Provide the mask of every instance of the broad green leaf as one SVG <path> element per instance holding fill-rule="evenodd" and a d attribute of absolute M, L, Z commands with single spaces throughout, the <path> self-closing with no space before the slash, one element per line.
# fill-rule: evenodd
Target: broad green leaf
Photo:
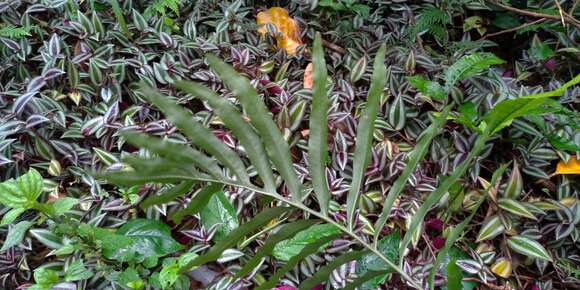
<path fill-rule="evenodd" d="M 226 99 L 220 96 L 211 90 L 204 86 L 193 82 L 178 81 L 174 85 L 179 89 L 194 96 L 197 96 L 208 102 L 210 106 L 214 108 L 214 112 L 218 115 L 225 126 L 232 130 L 233 134 L 237 137 L 239 141 L 258 173 L 264 183 L 264 189 L 269 192 L 276 192 L 276 183 L 273 174 L 271 165 L 267 157 L 265 149 L 263 144 L 255 130 L 246 122 L 237 108 Z"/>
<path fill-rule="evenodd" d="M 307 257 L 318 252 L 332 241 L 340 236 L 340 234 L 334 234 L 328 235 L 320 236 L 306 245 L 283 266 L 272 275 L 269 280 L 254 289 L 259 290 L 264 290 L 271 289 L 283 278 L 286 273 L 290 271 L 299 263 Z"/>
<path fill-rule="evenodd" d="M 159 282 L 162 289 L 175 289 L 175 283 L 179 280 L 182 275 L 179 272 L 180 267 L 190 262 L 198 256 L 193 253 L 187 253 L 178 258 L 168 258 L 164 259 L 162 268 L 159 274 Z"/>
<path fill-rule="evenodd" d="M 383 228 L 387 220 L 392 208 L 394 202 L 398 197 L 404 188 L 409 177 L 415 170 L 418 165 L 423 159 L 429 150 L 429 147 L 434 137 L 440 132 L 453 105 L 448 105 L 443 110 L 428 128 L 422 133 L 418 139 L 414 149 L 409 155 L 407 163 L 402 173 L 395 181 L 389 191 L 383 205 L 383 209 L 374 227 L 375 235 L 375 243 L 378 239 L 379 235 Z"/>
<path fill-rule="evenodd" d="M 262 211 L 251 220 L 243 224 L 230 233 L 227 237 L 215 244 L 209 251 L 184 265 L 180 267 L 180 273 L 184 273 L 194 267 L 219 259 L 221 255 L 226 249 L 230 248 L 241 240 L 246 235 L 267 224 L 273 219 L 290 210 L 292 208 L 277 207 L 272 208 L 268 208 Z"/>
<path fill-rule="evenodd" d="M 322 224 L 318 225 L 315 225 L 307 229 L 300 232 L 290 239 L 279 242 L 274 248 L 273 252 L 273 256 L 280 260 L 285 261 L 289 261 L 293 257 L 299 253 L 309 244 L 317 240 L 321 237 L 324 237 L 338 234 L 341 231 L 337 227 L 331 224 Z"/>
<path fill-rule="evenodd" d="M 580 83 L 580 73 L 575 78 L 565 84 L 561 87 L 555 90 L 521 97 L 503 101 L 497 104 L 484 116 L 483 120 L 487 129 L 490 134 L 494 134 L 511 124 L 514 119 L 531 114 L 536 114 L 543 111 L 538 111 L 539 108 L 550 101 L 550 97 L 560 96 L 569 88 L 574 86 Z"/>
<path fill-rule="evenodd" d="M 23 213 L 27 210 L 24 208 L 13 208 L 5 214 L 4 215 L 0 224 L 0 226 L 4 226 L 5 225 L 10 224 L 15 220 Z"/>
<path fill-rule="evenodd" d="M 318 269 L 314 274 L 314 275 L 299 285 L 299 290 L 309 290 L 314 288 L 315 286 L 328 280 L 333 271 L 348 262 L 361 258 L 361 256 L 369 251 L 350 251 L 339 256 L 334 259 Z"/>
<path fill-rule="evenodd" d="M 461 290 L 463 289 L 462 284 L 463 274 L 460 268 L 456 265 L 457 258 L 453 257 L 450 261 L 447 266 L 447 288 L 450 290 Z"/>
<path fill-rule="evenodd" d="M 83 280 L 91 278 L 94 274 L 90 270 L 85 267 L 83 261 L 81 260 L 76 260 L 71 263 L 68 266 L 65 271 L 64 276 L 65 281 L 69 282 Z"/>
<path fill-rule="evenodd" d="M 455 63 L 445 70 L 445 85 L 447 92 L 458 81 L 463 80 L 467 78 L 477 74 L 493 65 L 500 64 L 505 62 L 493 54 L 489 53 L 476 53 L 464 56 L 457 61 Z"/>
<path fill-rule="evenodd" d="M 169 121 L 177 127 L 195 144 L 207 152 L 232 171 L 243 183 L 250 184 L 246 168 L 239 156 L 220 140 L 207 128 L 200 123 L 194 120 L 193 115 L 182 107 L 160 94 L 157 90 L 147 87 L 143 82 L 141 88 L 142 92 L 148 95 L 145 97 L 161 110 Z"/>
<path fill-rule="evenodd" d="M 285 225 L 277 232 L 269 237 L 259 249 L 253 257 L 235 274 L 234 279 L 240 278 L 248 273 L 253 270 L 260 262 L 262 258 L 266 256 L 271 254 L 277 244 L 282 241 L 292 237 L 297 233 L 311 226 L 320 220 L 308 219 L 305 220 L 299 220 Z"/>
<path fill-rule="evenodd" d="M 535 216 L 521 203 L 515 200 L 507 198 L 502 198 L 498 200 L 498 205 L 500 208 L 505 210 L 516 215 L 528 218 L 535 220 L 537 220 Z"/>
<path fill-rule="evenodd" d="M 383 44 L 377 53 L 373 66 L 373 73 L 370 88 L 368 92 L 366 106 L 364 111 L 361 116 L 358 124 L 353 163 L 353 174 L 349 191 L 347 197 L 347 227 L 353 229 L 354 216 L 359 200 L 361 183 L 370 158 L 374 127 L 375 120 L 378 114 L 378 109 L 380 105 L 380 99 L 383 92 L 386 81 L 386 67 L 384 62 L 386 46 Z"/>
<path fill-rule="evenodd" d="M 476 242 L 478 242 L 494 238 L 503 232 L 504 232 L 505 228 L 500 219 L 499 216 L 496 215 L 487 220 L 487 222 L 483 225 L 478 234 Z"/>
<path fill-rule="evenodd" d="M 507 243 L 510 248 L 519 253 L 526 256 L 531 256 L 536 258 L 545 260 L 552 261 L 552 259 L 550 255 L 542 245 L 535 241 L 523 236 L 515 236 L 508 239 Z"/>
<path fill-rule="evenodd" d="M 523 180 L 521 174 L 519 170 L 519 167 L 516 161 L 514 161 L 513 169 L 512 170 L 509 181 L 505 190 L 503 196 L 507 198 L 514 199 L 518 198 L 522 191 L 523 187 Z"/>
<path fill-rule="evenodd" d="M 53 216 L 59 216 L 64 214 L 74 207 L 79 201 L 78 199 L 69 197 L 62 197 L 53 202 L 49 203 L 38 204 L 35 208 L 48 215 Z"/>
<path fill-rule="evenodd" d="M 10 179 L 1 183 L 0 184 L 0 204 L 14 208 L 31 208 L 35 204 L 37 199 L 43 191 L 43 178 L 35 169 L 31 168 L 27 173 L 15 179 Z"/>
<path fill-rule="evenodd" d="M 272 119 L 268 110 L 247 78 L 240 75 L 236 72 L 234 68 L 222 61 L 214 55 L 208 54 L 207 59 L 211 68 L 216 71 L 222 80 L 237 97 L 250 118 L 252 124 L 262 138 L 269 157 L 284 180 L 292 195 L 294 201 L 301 202 L 301 185 L 294 169 L 289 148 L 287 143 L 282 134 Z"/>
<path fill-rule="evenodd" d="M 29 221 L 21 221 L 15 225 L 10 228 L 6 237 L 3 245 L 1 249 L 0 248 L 0 252 L 3 252 L 11 247 L 18 245 L 23 239 L 27 230 L 33 225 L 33 223 Z"/>
<path fill-rule="evenodd" d="M 442 86 L 438 82 L 425 79 L 421 76 L 417 75 L 413 76 L 407 77 L 408 82 L 420 92 L 424 95 L 440 101 L 447 99 L 447 94 Z"/>
<path fill-rule="evenodd" d="M 477 132 L 477 127 L 474 122 L 476 122 L 478 117 L 477 112 L 477 110 L 474 103 L 470 102 L 466 102 L 459 107 L 459 113 L 458 117 L 454 120 L 461 124 L 466 126 Z"/>
<path fill-rule="evenodd" d="M 137 261 L 142 261 L 144 258 L 152 256 L 164 256 L 173 253 L 184 248 L 171 237 L 171 229 L 165 224 L 155 220 L 139 219 L 133 219 L 126 223 L 117 230 L 116 234 L 121 236 L 130 238 L 131 245 L 105 250 L 104 254 L 107 258 L 116 260 L 123 256 L 124 253 L 131 252 L 135 252 Z"/>
<path fill-rule="evenodd" d="M 355 272 L 358 277 L 363 276 L 370 272 L 379 271 L 387 271 L 386 273 L 376 276 L 362 284 L 358 289 L 376 289 L 383 284 L 387 276 L 387 273 L 394 271 L 385 262 L 376 255 L 372 253 L 368 253 L 357 260 Z M 398 250 L 401 238 L 399 232 L 394 232 L 382 238 L 378 243 L 377 248 L 386 257 L 390 260 L 396 262 L 398 259 Z"/>
<path fill-rule="evenodd" d="M 146 198 L 140 205 L 141 208 L 144 209 L 154 205 L 164 204 L 169 202 L 186 193 L 191 190 L 195 182 L 191 181 L 184 181 L 163 191 L 158 195 L 152 195 Z"/>
<path fill-rule="evenodd" d="M 328 129 L 328 118 L 329 100 L 326 89 L 327 77 L 326 65 L 323 52 L 320 33 L 317 33 L 315 38 L 313 52 L 313 77 L 314 83 L 313 88 L 312 105 L 309 124 L 310 130 L 308 143 L 309 163 L 309 172 L 311 176 L 313 188 L 317 198 L 322 213 L 326 215 L 328 211 L 328 206 L 330 199 L 330 194 L 326 178 L 326 161 L 328 157 L 328 145 L 327 141 Z"/>
<path fill-rule="evenodd" d="M 210 185 L 201 190 L 197 193 L 195 195 L 191 200 L 186 208 L 178 211 L 173 214 L 171 218 L 176 224 L 180 224 L 184 216 L 189 215 L 193 215 L 199 212 L 207 206 L 210 200 L 214 195 L 217 192 L 221 190 L 223 186 L 218 184 L 210 184 Z"/>
<path fill-rule="evenodd" d="M 231 203 L 225 195 L 223 191 L 213 193 L 210 199 L 206 206 L 201 210 L 200 215 L 201 222 L 206 229 L 209 229 L 217 224 L 217 228 L 214 240 L 219 241 L 223 239 L 239 226 L 236 211 Z"/>

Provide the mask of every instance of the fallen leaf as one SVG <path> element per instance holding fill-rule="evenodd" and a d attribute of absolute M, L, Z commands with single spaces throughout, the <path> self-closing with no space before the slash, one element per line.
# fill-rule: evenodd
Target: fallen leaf
<path fill-rule="evenodd" d="M 571 156 L 569 162 L 560 161 L 557 165 L 556 172 L 555 174 L 580 174 L 580 162 L 577 158 L 576 156 Z"/>
<path fill-rule="evenodd" d="M 504 258 L 499 258 L 491 267 L 491 271 L 497 275 L 501 277 L 506 279 L 510 277 L 512 273 L 512 265 L 510 261 Z"/>
<path fill-rule="evenodd" d="M 303 84 L 304 82 L 304 88 L 311 89 L 313 88 L 313 64 L 311 63 L 309 63 L 305 69 L 304 74 L 304 79 Z"/>
<path fill-rule="evenodd" d="M 258 13 L 256 21 L 258 25 L 263 25 L 258 30 L 259 33 L 264 34 L 269 33 L 266 25 L 270 23 L 275 26 L 279 34 L 280 35 L 276 35 L 277 47 L 285 50 L 289 55 L 294 55 L 298 46 L 302 45 L 302 41 L 300 38 L 300 30 L 298 24 L 294 19 L 290 17 L 286 9 L 279 7 L 273 7 L 269 9 Z"/>

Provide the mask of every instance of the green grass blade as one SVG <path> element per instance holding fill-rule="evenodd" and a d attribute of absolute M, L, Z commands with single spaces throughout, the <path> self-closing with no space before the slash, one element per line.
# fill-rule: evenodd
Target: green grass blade
<path fill-rule="evenodd" d="M 126 140 L 130 144 L 140 148 L 144 148 L 166 159 L 179 163 L 186 162 L 190 162 L 198 168 L 217 178 L 221 178 L 223 175 L 220 168 L 216 163 L 215 159 L 211 158 L 204 154 L 186 145 L 173 142 L 156 137 L 149 136 L 142 133 L 131 132 L 123 132 L 122 135 Z"/>
<path fill-rule="evenodd" d="M 190 190 L 196 182 L 190 181 L 184 181 L 179 184 L 172 187 L 164 191 L 159 195 L 154 195 L 147 197 L 144 201 L 139 204 L 142 209 L 146 209 L 151 206 L 160 204 L 164 204 L 169 202 L 184 194 Z"/>
<path fill-rule="evenodd" d="M 120 26 L 121 30 L 126 36 L 130 36 L 130 33 L 125 19 L 123 15 L 123 11 L 120 6 L 118 0 L 111 0 L 112 9 L 117 20 Z"/>
<path fill-rule="evenodd" d="M 271 254 L 276 244 L 282 241 L 293 237 L 297 233 L 308 228 L 318 222 L 320 220 L 311 219 L 306 220 L 299 220 L 295 222 L 285 225 L 279 231 L 268 238 L 261 247 L 251 259 L 237 272 L 233 278 L 235 280 L 245 275 L 253 270 L 260 262 L 262 258 L 266 256 Z"/>
<path fill-rule="evenodd" d="M 262 211 L 251 220 L 242 225 L 233 231 L 224 239 L 217 243 L 204 254 L 196 258 L 192 261 L 180 268 L 179 273 L 183 273 L 188 271 L 194 267 L 217 260 L 225 250 L 232 247 L 242 240 L 243 237 L 261 227 L 265 225 L 273 219 L 290 210 L 292 208 L 284 207 L 275 207 L 273 208 L 268 208 Z"/>
<path fill-rule="evenodd" d="M 301 199 L 301 185 L 294 169 L 289 148 L 279 129 L 272 119 L 265 105 L 259 97 L 257 92 L 248 79 L 238 74 L 235 69 L 218 58 L 208 53 L 207 58 L 211 68 L 215 70 L 222 80 L 239 99 L 244 109 L 250 118 L 253 125 L 262 138 L 271 161 L 273 162 L 286 184 L 292 195 L 293 200 L 299 202 Z"/>
<path fill-rule="evenodd" d="M 207 205 L 211 198 L 213 194 L 221 190 L 224 185 L 218 184 L 211 184 L 204 188 L 196 194 L 191 200 L 186 208 L 178 211 L 171 215 L 171 220 L 178 224 L 180 224 L 183 218 L 187 215 L 193 215 L 197 213 Z"/>
<path fill-rule="evenodd" d="M 242 183 L 250 185 L 249 178 L 244 164 L 238 155 L 217 138 L 211 131 L 195 120 L 192 114 L 177 104 L 161 94 L 156 90 L 147 86 L 142 83 L 141 88 L 145 95 L 145 97 L 161 110 L 165 114 L 166 118 L 182 131 L 192 142 L 207 152 L 232 171 L 239 179 Z"/>
<path fill-rule="evenodd" d="M 476 140 L 474 146 L 464 161 L 455 169 L 451 175 L 444 180 L 436 190 L 431 193 L 413 217 L 410 225 L 401 243 L 399 251 L 400 257 L 403 257 L 404 252 L 411 240 L 413 234 L 424 218 L 431 207 L 442 198 L 442 197 L 457 180 L 462 176 L 463 176 L 470 164 L 475 159 L 485 146 L 485 142 L 488 140 L 488 136 L 484 134 L 479 136 Z"/>
<path fill-rule="evenodd" d="M 440 131 L 440 129 L 444 126 L 447 117 L 453 105 L 447 105 L 433 122 L 424 132 L 419 138 L 415 148 L 409 155 L 408 161 L 405 168 L 401 174 L 393 184 L 388 193 L 383 205 L 383 210 L 374 227 L 375 232 L 374 239 L 375 243 L 377 242 L 382 229 L 386 223 L 394 202 L 402 191 L 409 177 L 415 170 L 418 165 L 423 159 L 428 152 L 432 140 Z"/>
<path fill-rule="evenodd" d="M 302 251 L 291 259 L 283 266 L 271 276 L 269 280 L 257 287 L 256 290 L 265 290 L 274 288 L 279 281 L 283 278 L 286 273 L 290 271 L 299 263 L 307 257 L 315 253 L 319 252 L 321 247 L 322 247 L 329 242 L 341 236 L 339 234 L 323 237 L 314 242 L 309 244 L 304 247 Z"/>
<path fill-rule="evenodd" d="M 315 286 L 328 280 L 333 270 L 341 266 L 350 261 L 355 260 L 359 258 L 370 251 L 352 251 L 343 254 L 325 265 L 319 268 L 314 275 L 299 285 L 299 290 L 309 290 L 315 287 Z"/>
<path fill-rule="evenodd" d="M 357 130 L 353 167 L 353 174 L 350 189 L 347 198 L 347 206 L 348 228 L 353 229 L 354 214 L 357 207 L 360 194 L 361 183 L 370 158 L 375 119 L 378 113 L 380 102 L 380 98 L 386 82 L 386 67 L 384 62 L 386 46 L 383 44 L 380 48 L 375 58 L 371 84 L 367 98 L 366 107 L 360 118 Z"/>
<path fill-rule="evenodd" d="M 276 185 L 271 166 L 266 154 L 264 147 L 258 135 L 255 131 L 243 118 L 238 109 L 224 98 L 221 97 L 211 90 L 204 86 L 196 83 L 184 81 L 179 81 L 174 84 L 179 89 L 194 96 L 197 96 L 208 102 L 209 104 L 219 116 L 225 126 L 232 130 L 233 134 L 237 137 L 255 168 L 264 183 L 264 190 L 271 192 L 276 192 Z"/>
<path fill-rule="evenodd" d="M 341 289 L 346 290 L 354 290 L 358 287 L 359 287 L 366 282 L 372 279 L 381 275 L 383 275 L 390 272 L 389 270 L 384 270 L 386 271 L 370 271 L 365 274 L 362 276 L 357 278 L 352 282 L 348 284 L 343 288 Z"/>
<path fill-rule="evenodd" d="M 310 128 L 308 153 L 309 155 L 309 170 L 312 180 L 313 188 L 319 203 L 321 213 L 325 215 L 328 213 L 328 207 L 330 199 L 330 194 L 326 178 L 326 163 L 328 152 L 327 136 L 328 132 L 328 114 L 329 100 L 326 89 L 327 73 L 320 33 L 317 33 L 314 41 L 313 56 L 313 76 L 314 84 L 313 88 L 312 105 L 309 124 Z"/>

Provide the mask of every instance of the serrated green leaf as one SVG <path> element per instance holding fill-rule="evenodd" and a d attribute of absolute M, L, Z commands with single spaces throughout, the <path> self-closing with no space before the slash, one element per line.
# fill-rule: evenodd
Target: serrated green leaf
<path fill-rule="evenodd" d="M 408 82 L 419 91 L 424 95 L 440 101 L 447 99 L 447 94 L 442 86 L 437 82 L 428 80 L 423 78 L 422 76 L 417 75 L 413 76 L 407 77 Z"/>
<path fill-rule="evenodd" d="M 0 204 L 14 208 L 32 208 L 38 198 L 43 190 L 43 179 L 39 172 L 32 168 L 27 173 L 15 179 L 10 179 L 1 183 L 0 184 Z"/>
<path fill-rule="evenodd" d="M 76 260 L 71 263 L 68 266 L 65 271 L 64 276 L 65 281 L 69 282 L 83 280 L 91 278 L 94 275 L 93 272 L 86 268 L 82 260 Z"/>

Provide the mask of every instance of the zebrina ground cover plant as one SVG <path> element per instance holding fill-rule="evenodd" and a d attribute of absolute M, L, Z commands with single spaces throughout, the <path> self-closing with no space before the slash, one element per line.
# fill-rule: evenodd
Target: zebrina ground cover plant
<path fill-rule="evenodd" d="M 1 288 L 6 289 L 338 289 L 424 289 L 573 289 L 579 287 L 578 247 L 580 214 L 578 183 L 580 140 L 578 105 L 578 1 L 304 1 L 49 1 L 8 1 L 0 4 L 0 120 Z"/>

